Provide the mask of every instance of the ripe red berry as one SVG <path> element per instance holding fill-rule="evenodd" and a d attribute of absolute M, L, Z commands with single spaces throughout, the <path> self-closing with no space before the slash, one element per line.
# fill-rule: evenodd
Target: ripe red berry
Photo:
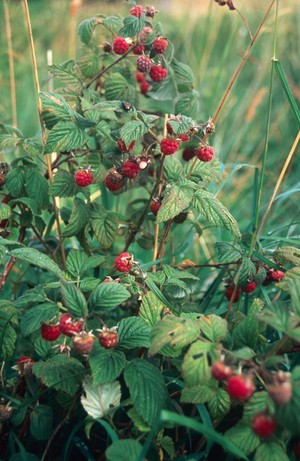
<path fill-rule="evenodd" d="M 92 349 L 94 344 L 95 337 L 92 333 L 88 332 L 80 332 L 82 333 L 76 334 L 73 338 L 73 349 L 78 353 L 81 355 L 88 355 Z"/>
<path fill-rule="evenodd" d="M 79 187 L 85 187 L 89 185 L 93 182 L 93 175 L 91 171 L 89 170 L 78 170 L 75 174 L 74 179 L 76 183 Z"/>
<path fill-rule="evenodd" d="M 140 84 L 140 90 L 142 94 L 147 94 L 148 90 L 149 90 L 151 85 L 145 80 Z"/>
<path fill-rule="evenodd" d="M 229 302 L 230 301 L 232 296 L 235 290 L 235 292 L 234 297 L 232 301 L 234 303 L 235 303 L 239 300 L 241 292 L 242 291 L 238 288 L 234 289 L 236 288 L 232 285 L 230 285 L 226 288 L 225 295 Z"/>
<path fill-rule="evenodd" d="M 142 55 L 137 58 L 136 66 L 137 64 L 137 70 L 141 72 L 149 72 L 153 64 L 152 60 L 149 57 Z"/>
<path fill-rule="evenodd" d="M 139 18 L 142 15 L 143 11 L 143 7 L 141 5 L 138 5 L 134 6 L 134 7 L 130 9 L 130 14 Z"/>
<path fill-rule="evenodd" d="M 133 53 L 136 55 L 142 55 L 144 53 L 145 49 L 146 48 L 142 45 L 140 45 L 136 46 L 133 50 Z"/>
<path fill-rule="evenodd" d="M 119 138 L 117 142 L 118 146 L 118 147 L 120 150 L 120 151 L 128 153 L 129 152 L 133 149 L 135 145 L 135 141 L 133 141 L 127 146 L 124 141 L 120 138 Z"/>
<path fill-rule="evenodd" d="M 285 276 L 284 272 L 283 272 L 279 270 L 269 270 L 267 274 L 267 278 L 272 282 L 278 282 Z"/>
<path fill-rule="evenodd" d="M 121 170 L 124 176 L 125 176 L 128 178 L 133 179 L 137 177 L 140 171 L 140 167 L 136 162 L 128 160 L 129 161 L 125 161 L 122 165 Z"/>
<path fill-rule="evenodd" d="M 35 362 L 32 358 L 27 356 L 24 356 L 19 359 L 18 359 L 15 367 L 12 368 L 16 369 L 21 375 L 23 375 L 27 376 L 31 374 L 31 369 L 33 365 Z"/>
<path fill-rule="evenodd" d="M 227 382 L 227 391 L 231 397 L 239 401 L 245 401 L 249 399 L 253 393 L 255 388 L 252 377 L 248 375 L 234 375 L 229 378 Z"/>
<path fill-rule="evenodd" d="M 213 378 L 219 381 L 226 381 L 231 375 L 232 377 L 233 372 L 232 368 L 226 365 L 220 360 L 218 360 L 212 365 L 211 369 L 211 373 Z"/>
<path fill-rule="evenodd" d="M 118 256 L 116 258 L 114 264 L 116 270 L 120 272 L 129 272 L 133 266 L 133 255 L 127 252 L 123 252 Z"/>
<path fill-rule="evenodd" d="M 60 317 L 59 322 L 60 329 L 61 333 L 67 336 L 71 337 L 75 334 L 79 333 L 81 330 L 83 322 L 79 320 L 78 321 L 74 321 L 72 316 L 70 314 L 66 313 Z"/>
<path fill-rule="evenodd" d="M 118 172 L 115 168 L 112 168 L 108 173 L 105 178 L 105 184 L 108 189 L 112 191 L 116 191 L 121 189 L 124 185 L 125 181 L 123 175 Z"/>
<path fill-rule="evenodd" d="M 171 155 L 175 153 L 178 150 L 179 146 L 179 142 L 176 140 L 169 138 L 163 138 L 160 143 L 160 148 L 161 152 L 165 155 Z"/>
<path fill-rule="evenodd" d="M 129 50 L 129 45 L 124 37 L 117 36 L 114 40 L 112 46 L 113 50 L 115 54 L 121 55 L 125 53 Z"/>
<path fill-rule="evenodd" d="M 188 136 L 185 134 L 179 134 L 178 137 L 182 142 L 185 142 L 189 141 L 189 136 Z"/>
<path fill-rule="evenodd" d="M 151 79 L 155 82 L 160 82 L 166 79 L 168 75 L 168 73 L 166 69 L 160 65 L 153 65 L 150 70 L 149 73 Z"/>
<path fill-rule="evenodd" d="M 59 324 L 58 323 L 53 325 L 45 323 L 43 323 L 41 327 L 41 334 L 42 338 L 48 341 L 54 341 L 58 339 L 61 333 Z"/>
<path fill-rule="evenodd" d="M 115 347 L 118 343 L 119 339 L 118 334 L 116 331 L 107 329 L 108 330 L 102 330 L 99 334 L 98 338 L 99 342 L 104 348 L 109 349 Z"/>
<path fill-rule="evenodd" d="M 168 46 L 168 42 L 167 38 L 163 37 L 156 37 L 152 45 L 152 49 L 155 53 L 160 54 L 164 53 L 166 50 Z"/>
<path fill-rule="evenodd" d="M 140 72 L 136 72 L 135 77 L 136 82 L 140 84 L 144 82 L 145 81 L 145 77 L 144 73 Z"/>
<path fill-rule="evenodd" d="M 249 282 L 246 286 L 244 286 L 241 288 L 243 292 L 248 293 L 252 292 L 256 289 L 257 285 L 255 281 L 251 281 L 253 282 Z"/>
<path fill-rule="evenodd" d="M 252 421 L 252 428 L 254 433 L 260 437 L 267 438 L 269 437 L 273 434 L 276 429 L 277 425 L 275 418 L 273 416 L 263 413 L 257 413 L 254 417 Z"/>
<path fill-rule="evenodd" d="M 155 198 L 154 200 L 153 198 L 150 204 L 150 209 L 153 214 L 154 215 L 156 216 L 161 206 L 161 202 L 159 198 Z"/>
<path fill-rule="evenodd" d="M 188 161 L 195 157 L 196 155 L 196 153 L 194 149 L 192 148 L 184 148 L 182 152 L 182 156 L 183 160 Z"/>
<path fill-rule="evenodd" d="M 214 150 L 212 147 L 208 146 L 201 146 L 201 147 L 197 149 L 197 155 L 198 159 L 204 162 L 208 162 L 211 161 L 214 156 Z"/>

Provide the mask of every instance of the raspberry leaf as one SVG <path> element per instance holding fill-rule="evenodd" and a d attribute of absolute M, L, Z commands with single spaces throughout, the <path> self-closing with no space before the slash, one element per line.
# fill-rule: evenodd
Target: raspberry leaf
<path fill-rule="evenodd" d="M 225 390 L 220 388 L 216 388 L 215 391 L 214 395 L 209 399 L 208 404 L 208 409 L 211 416 L 214 420 L 216 420 L 224 416 L 229 412 L 230 408 L 230 399 L 229 395 Z"/>
<path fill-rule="evenodd" d="M 114 381 L 118 377 L 122 371 L 125 365 L 125 356 L 123 352 L 113 349 L 115 348 L 107 349 L 102 347 L 96 342 L 89 356 L 89 361 L 92 373 L 93 379 L 94 384 L 102 384 Z"/>
<path fill-rule="evenodd" d="M 89 375 L 83 382 L 83 387 L 85 395 L 81 396 L 81 402 L 88 415 L 95 419 L 101 418 L 110 412 L 113 407 L 119 406 L 121 397 L 121 390 L 119 382 L 117 381 L 101 384 L 95 384 Z"/>
<path fill-rule="evenodd" d="M 118 283 L 114 282 L 105 283 L 99 284 L 96 288 L 91 294 L 89 298 L 89 303 L 92 309 L 98 312 L 105 312 L 109 310 L 113 309 L 128 299 L 131 295 L 129 291 L 122 285 Z"/>
<path fill-rule="evenodd" d="M 214 394 L 214 392 L 209 386 L 205 385 L 194 385 L 196 386 L 191 386 L 185 387 L 182 391 L 180 401 L 183 403 L 201 404 L 209 401 L 213 398 Z"/>
<path fill-rule="evenodd" d="M 116 216 L 114 213 L 106 212 L 106 210 L 102 210 L 100 216 L 98 213 L 96 218 L 92 219 L 91 224 L 96 237 L 98 241 L 102 244 L 104 248 L 110 248 L 110 247 L 116 238 L 116 235 L 118 227 L 118 221 Z"/>
<path fill-rule="evenodd" d="M 208 184 L 214 182 L 219 183 L 222 178 L 220 167 L 220 162 L 218 158 L 214 158 L 209 162 L 204 162 L 198 161 L 193 168 L 192 174 L 190 176 L 190 180 L 195 182 L 198 184 L 200 179 L 204 184 Z M 191 159 L 185 166 L 184 171 L 184 176 L 188 175 L 195 160 Z"/>
<path fill-rule="evenodd" d="M 120 29 L 119 34 L 120 35 L 124 37 L 133 37 L 141 31 L 146 25 L 145 16 L 143 15 L 139 18 L 135 16 L 130 15 L 130 16 L 125 17 L 123 21 L 124 26 Z"/>
<path fill-rule="evenodd" d="M 76 317 L 83 317 L 88 313 L 87 304 L 84 296 L 78 288 L 73 284 L 68 283 L 64 281 L 61 281 L 61 291 L 63 299 L 65 305 L 68 309 L 68 311 Z"/>
<path fill-rule="evenodd" d="M 47 440 L 51 436 L 53 428 L 53 411 L 51 407 L 47 405 L 41 404 L 37 404 L 34 408 L 30 415 L 30 423 L 29 430 L 33 437 L 37 440 Z"/>
<path fill-rule="evenodd" d="M 100 22 L 97 18 L 93 17 L 94 18 L 87 19 L 81 22 L 78 27 L 78 34 L 80 38 L 81 42 L 87 46 L 92 46 L 91 42 L 93 37 L 93 33 L 95 28 Z M 51 72 L 51 67 L 50 70 Z"/>
<path fill-rule="evenodd" d="M 8 219 L 11 215 L 12 210 L 10 206 L 6 204 L 2 204 L 1 202 L 0 207 L 0 221 L 3 220 Z"/>
<path fill-rule="evenodd" d="M 260 445 L 257 449 L 255 454 L 254 461 L 289 461 L 290 459 L 287 455 L 283 445 L 278 443 L 272 442 L 270 443 L 264 443 Z"/>
<path fill-rule="evenodd" d="M 137 440 L 120 440 L 114 443 L 106 450 L 105 454 L 108 461 L 121 461 L 138 460 L 141 454 L 143 447 Z"/>
<path fill-rule="evenodd" d="M 121 320 L 118 326 L 119 342 L 119 347 L 126 349 L 131 349 L 137 347 L 149 347 L 150 343 L 150 327 L 139 317 L 129 317 Z"/>
<path fill-rule="evenodd" d="M 192 344 L 185 356 L 183 361 L 182 368 L 182 372 L 184 379 L 188 386 L 193 386 L 203 384 L 209 382 L 211 379 L 211 373 L 209 363 L 209 356 L 213 358 L 213 360 L 217 360 L 216 346 L 212 343 L 201 341 L 203 340 L 198 340 Z"/>
<path fill-rule="evenodd" d="M 194 192 L 192 188 L 187 188 L 185 184 L 181 185 L 173 184 L 167 186 L 164 195 L 161 206 L 157 214 L 157 222 L 160 223 L 167 221 L 170 219 L 172 219 L 188 207 L 192 200 L 194 195 Z"/>
<path fill-rule="evenodd" d="M 45 149 L 45 153 L 59 152 L 63 152 L 68 151 L 79 148 L 87 142 L 88 138 L 86 134 L 77 124 L 70 121 L 59 121 L 52 129 L 49 134 L 46 142 Z"/>
<path fill-rule="evenodd" d="M 57 304 L 48 303 L 44 303 L 39 305 L 32 308 L 23 314 L 20 323 L 21 330 L 24 336 L 28 336 L 29 335 L 40 328 L 42 322 L 47 321 L 51 319 L 57 315 L 59 311 Z"/>
<path fill-rule="evenodd" d="M 59 278 L 63 278 L 63 273 L 55 262 L 46 255 L 37 250 L 33 248 L 17 248 L 10 252 L 11 256 L 20 260 L 39 267 L 52 273 Z"/>
<path fill-rule="evenodd" d="M 109 101 L 119 100 L 130 101 L 131 105 L 136 105 L 137 99 L 137 93 L 135 87 L 130 84 L 120 73 L 115 72 L 106 78 L 104 86 L 106 98 Z"/>
<path fill-rule="evenodd" d="M 18 325 L 17 311 L 9 301 L 0 301 L 0 352 L 1 360 L 5 360 L 13 355 L 15 347 L 17 336 L 15 329 Z"/>
<path fill-rule="evenodd" d="M 225 338 L 228 332 L 227 325 L 227 321 L 219 316 L 214 314 L 206 316 L 199 318 L 199 325 L 203 334 L 211 341 L 220 341 Z"/>
<path fill-rule="evenodd" d="M 126 145 L 127 146 L 133 141 L 134 141 L 140 138 L 148 131 L 149 127 L 149 126 L 142 121 L 138 120 L 132 120 L 123 125 L 120 131 L 120 135 L 122 139 Z"/>
<path fill-rule="evenodd" d="M 139 314 L 140 318 L 147 324 L 152 326 L 161 320 L 161 313 L 164 307 L 162 303 L 155 295 L 155 294 L 149 291 L 142 297 L 142 302 L 140 307 Z"/>
<path fill-rule="evenodd" d="M 38 168 L 31 168 L 26 171 L 25 180 L 25 186 L 26 192 L 30 198 L 34 199 L 37 203 L 40 208 L 46 208 L 49 203 L 49 194 L 48 196 L 49 185 L 47 181 L 43 175 L 39 172 Z"/>
<path fill-rule="evenodd" d="M 53 182 L 50 187 L 50 194 L 59 197 L 70 197 L 75 195 L 80 189 L 76 184 L 73 177 L 70 173 L 63 169 L 59 169 L 55 174 Z"/>
<path fill-rule="evenodd" d="M 228 430 L 225 434 L 225 438 L 236 445 L 239 448 L 244 451 L 247 455 L 253 452 L 260 444 L 260 439 L 252 430 L 251 426 L 247 425 L 240 424 Z"/>
<path fill-rule="evenodd" d="M 81 230 L 85 227 L 89 220 L 90 216 L 90 210 L 83 200 L 75 197 L 74 204 L 70 218 L 68 223 L 62 233 L 62 237 L 70 237 L 79 234 Z"/>

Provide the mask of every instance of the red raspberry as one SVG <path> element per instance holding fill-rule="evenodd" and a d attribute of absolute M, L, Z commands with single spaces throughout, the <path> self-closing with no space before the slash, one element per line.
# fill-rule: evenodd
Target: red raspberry
<path fill-rule="evenodd" d="M 108 330 L 102 330 L 99 334 L 98 338 L 99 342 L 104 348 L 108 349 L 113 348 L 118 344 L 119 340 L 118 333 L 112 329 L 112 330 L 106 329 Z"/>
<path fill-rule="evenodd" d="M 35 362 L 32 358 L 27 356 L 24 356 L 19 359 L 18 359 L 15 367 L 12 368 L 16 369 L 22 375 L 28 376 L 31 374 L 31 370 L 33 365 Z"/>
<path fill-rule="evenodd" d="M 165 155 L 171 155 L 175 153 L 178 150 L 179 146 L 179 142 L 176 140 L 169 138 L 163 138 L 160 143 L 160 148 L 161 152 Z"/>
<path fill-rule="evenodd" d="M 150 209 L 153 214 L 154 215 L 156 216 L 161 206 L 161 202 L 159 198 L 155 198 L 154 200 L 153 198 L 150 204 Z"/>
<path fill-rule="evenodd" d="M 135 77 L 136 82 L 140 84 L 144 82 L 145 81 L 145 77 L 144 73 L 140 72 L 136 72 Z"/>
<path fill-rule="evenodd" d="M 59 323 L 53 325 L 45 323 L 43 323 L 41 327 L 41 334 L 42 338 L 48 341 L 54 341 L 58 339 L 61 333 Z"/>
<path fill-rule="evenodd" d="M 152 28 L 148 26 L 145 26 L 141 31 L 138 36 L 138 43 L 141 44 L 145 44 L 147 41 L 152 32 Z"/>
<path fill-rule="evenodd" d="M 152 45 L 152 49 L 155 53 L 160 54 L 164 53 L 166 50 L 168 46 L 168 42 L 167 38 L 163 37 L 156 37 Z"/>
<path fill-rule="evenodd" d="M 149 72 L 153 64 L 152 60 L 148 57 L 144 55 L 142 55 L 138 57 L 136 62 L 137 68 L 138 71 L 143 72 Z"/>
<path fill-rule="evenodd" d="M 66 313 L 60 317 L 59 322 L 60 329 L 61 333 L 67 336 L 71 337 L 75 334 L 79 333 L 82 327 L 83 322 L 79 320 L 80 321 L 74 321 L 72 316 L 70 314 Z"/>
<path fill-rule="evenodd" d="M 136 46 L 133 50 L 133 54 L 138 55 L 143 55 L 144 51 L 145 51 L 145 47 L 143 45 L 140 45 Z"/>
<path fill-rule="evenodd" d="M 198 159 L 204 162 L 208 162 L 211 161 L 214 156 L 214 150 L 212 147 L 208 146 L 203 146 L 197 149 L 197 155 Z"/>
<path fill-rule="evenodd" d="M 130 9 L 130 14 L 139 18 L 140 18 L 141 14 L 142 16 L 143 11 L 143 7 L 141 5 L 138 5 L 134 6 L 134 7 Z"/>
<path fill-rule="evenodd" d="M 217 360 L 212 366 L 211 369 L 211 373 L 213 378 L 219 381 L 225 381 L 230 377 L 232 376 L 233 372 L 231 368 L 232 367 L 226 366 L 221 360 Z"/>
<path fill-rule="evenodd" d="M 140 89 L 141 93 L 145 95 L 146 93 L 147 95 L 147 93 L 150 88 L 150 84 L 145 80 L 140 84 Z"/>
<path fill-rule="evenodd" d="M 114 265 L 116 270 L 120 272 L 129 272 L 133 266 L 133 255 L 127 252 L 122 252 L 115 260 Z"/>
<path fill-rule="evenodd" d="M 88 170 L 78 170 L 75 174 L 74 179 L 77 185 L 81 187 L 85 187 L 89 185 L 93 182 L 93 175 L 91 171 L 87 169 Z"/>
<path fill-rule="evenodd" d="M 231 286 L 228 286 L 225 292 L 225 295 L 228 300 L 229 301 L 230 301 L 234 291 L 235 287 L 233 285 L 229 285 Z M 241 292 L 239 288 L 236 288 L 234 297 L 232 301 L 234 303 L 235 303 L 239 300 Z"/>
<path fill-rule="evenodd" d="M 271 436 L 274 432 L 276 430 L 277 424 L 275 418 L 270 415 L 263 413 L 257 413 L 254 417 L 252 421 L 252 428 L 254 433 L 260 437 L 267 438 Z"/>
<path fill-rule="evenodd" d="M 120 138 L 119 138 L 117 142 L 119 148 L 121 152 L 125 152 L 127 153 L 131 151 L 134 147 L 135 145 L 135 141 L 133 141 L 128 145 L 130 146 L 126 146 L 125 142 Z"/>
<path fill-rule="evenodd" d="M 150 70 L 149 74 L 152 81 L 156 82 L 160 82 L 166 79 L 168 75 L 168 73 L 166 69 L 160 65 L 153 65 Z"/>
<path fill-rule="evenodd" d="M 227 391 L 231 397 L 239 401 L 247 401 L 251 396 L 254 392 L 255 388 L 252 377 L 248 375 L 234 375 L 229 378 L 227 382 Z"/>
<path fill-rule="evenodd" d="M 124 177 L 122 174 L 118 173 L 116 169 L 112 168 L 108 173 L 106 176 L 105 180 L 105 184 L 107 188 L 111 191 L 116 191 L 121 189 L 124 185 L 125 181 L 124 182 Z"/>
<path fill-rule="evenodd" d="M 184 134 L 179 134 L 178 137 L 182 142 L 188 142 L 189 140 L 189 136 L 188 136 Z"/>
<path fill-rule="evenodd" d="M 196 153 L 194 149 L 192 148 L 185 148 L 184 150 L 183 148 L 182 156 L 183 160 L 188 161 L 195 157 L 196 155 Z"/>
<path fill-rule="evenodd" d="M 267 278 L 272 282 L 279 282 L 285 275 L 285 273 L 279 270 L 273 270 L 271 269 L 267 274 Z"/>
<path fill-rule="evenodd" d="M 137 177 L 140 171 L 140 169 L 139 165 L 135 162 L 129 160 L 124 162 L 121 168 L 123 175 L 127 177 L 128 178 L 133 179 Z"/>
<path fill-rule="evenodd" d="M 246 286 L 244 286 L 241 288 L 243 292 L 249 293 L 254 291 L 256 289 L 257 285 L 255 281 L 251 281 L 253 282 L 249 282 Z"/>
<path fill-rule="evenodd" d="M 88 332 L 82 332 L 78 334 L 76 334 L 73 338 L 73 347 L 75 351 L 81 355 L 88 355 L 92 349 L 94 344 L 95 337 L 92 333 Z"/>
<path fill-rule="evenodd" d="M 129 45 L 124 37 L 121 37 L 119 36 L 115 38 L 112 45 L 113 50 L 115 54 L 122 55 L 128 51 L 129 49 Z"/>

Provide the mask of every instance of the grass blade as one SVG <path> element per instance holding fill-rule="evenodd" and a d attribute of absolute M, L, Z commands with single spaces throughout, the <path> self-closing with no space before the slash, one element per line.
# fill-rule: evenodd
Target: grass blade
<path fill-rule="evenodd" d="M 273 60 L 273 64 L 276 72 L 287 97 L 293 113 L 296 119 L 298 129 L 300 129 L 300 111 L 296 101 L 292 93 L 287 81 L 283 68 L 281 64 L 278 60 L 274 59 Z"/>

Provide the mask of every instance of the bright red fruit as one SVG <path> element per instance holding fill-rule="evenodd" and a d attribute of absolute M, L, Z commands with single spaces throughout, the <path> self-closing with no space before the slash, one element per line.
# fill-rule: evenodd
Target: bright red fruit
<path fill-rule="evenodd" d="M 100 332 L 98 338 L 99 342 L 104 348 L 109 349 L 115 347 L 118 343 L 119 341 L 118 334 L 116 331 L 107 329 L 109 330 L 104 330 Z"/>
<path fill-rule="evenodd" d="M 133 54 L 138 55 L 142 55 L 144 53 L 145 49 L 146 48 L 142 45 L 140 45 L 136 46 L 133 50 Z"/>
<path fill-rule="evenodd" d="M 154 215 L 156 216 L 161 206 L 161 201 L 158 199 L 153 199 L 150 204 L 150 209 L 153 214 Z"/>
<path fill-rule="evenodd" d="M 151 85 L 145 80 L 140 84 L 140 90 L 142 94 L 146 94 L 150 88 Z"/>
<path fill-rule="evenodd" d="M 122 252 L 115 260 L 114 265 L 116 270 L 120 272 L 129 272 L 133 266 L 133 255 L 127 252 Z"/>
<path fill-rule="evenodd" d="M 124 141 L 120 138 L 119 138 L 117 142 L 118 146 L 118 147 L 120 150 L 120 151 L 128 153 L 129 152 L 133 149 L 135 145 L 135 141 L 133 141 L 127 146 Z"/>
<path fill-rule="evenodd" d="M 248 375 L 234 375 L 229 378 L 227 382 L 227 391 L 231 397 L 239 401 L 247 401 L 251 396 L 254 392 L 255 388 L 252 377 Z"/>
<path fill-rule="evenodd" d="M 66 313 L 60 317 L 59 322 L 60 329 L 61 333 L 67 336 L 71 337 L 75 334 L 79 333 L 81 330 L 83 322 L 79 320 L 78 321 L 74 321 L 72 316 L 70 314 Z"/>
<path fill-rule="evenodd" d="M 48 341 L 54 341 L 58 339 L 61 333 L 59 324 L 58 323 L 53 325 L 45 323 L 43 323 L 41 327 L 41 334 L 42 338 Z"/>
<path fill-rule="evenodd" d="M 125 53 L 129 50 L 129 45 L 124 37 L 117 36 L 114 40 L 112 46 L 113 50 L 115 54 L 121 55 Z"/>
<path fill-rule="evenodd" d="M 140 171 L 140 166 L 135 162 L 128 160 L 129 161 L 125 161 L 122 165 L 121 170 L 124 176 L 125 176 L 128 178 L 133 179 L 137 177 Z"/>
<path fill-rule="evenodd" d="M 239 298 L 240 298 L 241 290 L 238 288 L 234 289 L 236 288 L 232 285 L 230 285 L 226 288 L 225 295 L 229 302 L 230 301 L 235 289 L 235 292 L 234 297 L 232 301 L 234 303 L 238 302 Z"/>
<path fill-rule="evenodd" d="M 33 365 L 35 362 L 32 358 L 27 356 L 24 356 L 19 359 L 18 359 L 15 367 L 12 368 L 17 369 L 20 374 L 23 375 L 27 376 L 31 374 L 31 369 Z"/>
<path fill-rule="evenodd" d="M 175 153 L 178 150 L 179 146 L 179 142 L 176 140 L 169 138 L 163 138 L 160 143 L 160 148 L 161 152 L 165 155 L 171 155 Z"/>
<path fill-rule="evenodd" d="M 108 173 L 105 178 L 105 184 L 108 189 L 112 191 L 116 191 L 121 189 L 124 185 L 125 181 L 124 176 L 120 173 L 114 168 L 112 168 Z"/>
<path fill-rule="evenodd" d="M 244 286 L 241 288 L 243 292 L 248 293 L 252 292 L 256 289 L 257 285 L 255 281 L 251 281 L 253 282 L 249 282 L 246 286 Z"/>
<path fill-rule="evenodd" d="M 212 365 L 211 369 L 211 373 L 213 378 L 219 381 L 226 381 L 231 375 L 232 377 L 233 372 L 232 368 L 226 365 L 220 360 L 218 360 Z"/>
<path fill-rule="evenodd" d="M 160 82 L 166 79 L 168 74 L 167 70 L 163 67 L 160 65 L 153 65 L 150 70 L 149 74 L 152 81 L 156 82 Z"/>
<path fill-rule="evenodd" d="M 93 175 L 91 171 L 89 170 L 78 170 L 75 174 L 74 179 L 77 185 L 81 187 L 85 187 L 89 185 L 93 182 Z"/>
<path fill-rule="evenodd" d="M 134 7 L 130 9 L 130 14 L 139 18 L 142 15 L 143 11 L 143 7 L 141 5 L 138 5 L 134 6 Z"/>
<path fill-rule="evenodd" d="M 136 66 L 137 64 L 137 70 L 141 72 L 149 72 L 153 64 L 152 60 L 149 57 L 142 55 L 137 58 Z"/>
<path fill-rule="evenodd" d="M 198 159 L 204 162 L 208 162 L 211 161 L 214 156 L 214 150 L 212 147 L 208 146 L 203 146 L 199 148 L 196 151 Z"/>
<path fill-rule="evenodd" d="M 145 80 L 145 75 L 141 72 L 136 72 L 135 77 L 136 82 L 138 82 L 140 84 L 144 82 Z"/>
<path fill-rule="evenodd" d="M 279 270 L 270 270 L 267 274 L 268 279 L 272 282 L 279 282 L 285 275 L 285 273 Z"/>
<path fill-rule="evenodd" d="M 194 149 L 192 148 L 184 148 L 182 152 L 182 156 L 183 160 L 188 161 L 195 157 L 196 155 L 196 153 Z"/>
<path fill-rule="evenodd" d="M 168 42 L 167 38 L 163 37 L 156 37 L 152 45 L 152 49 L 155 53 L 160 54 L 164 53 L 166 50 L 168 46 Z"/>
<path fill-rule="evenodd" d="M 253 432 L 257 435 L 261 437 L 266 438 L 270 437 L 274 432 L 276 430 L 277 424 L 275 418 L 270 415 L 263 413 L 257 413 L 254 417 L 252 421 L 252 426 Z"/>
<path fill-rule="evenodd" d="M 88 332 L 82 332 L 78 334 L 76 334 L 73 338 L 73 349 L 78 353 L 81 355 L 88 355 L 92 349 L 94 344 L 95 338 L 95 337 L 92 333 Z"/>

